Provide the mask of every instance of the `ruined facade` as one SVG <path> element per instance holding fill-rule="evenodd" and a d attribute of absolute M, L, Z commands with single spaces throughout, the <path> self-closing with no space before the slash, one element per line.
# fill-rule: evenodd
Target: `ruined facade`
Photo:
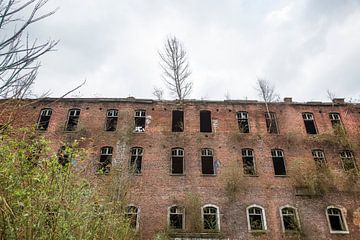
<path fill-rule="evenodd" d="M 60 151 L 65 142 L 83 138 L 82 146 L 89 150 L 89 158 L 78 167 L 86 166 L 86 175 L 99 185 L 105 179 L 111 177 L 112 169 L 118 164 L 126 166 L 134 182 L 129 199 L 129 206 L 125 213 L 135 219 L 133 224 L 143 239 L 152 239 L 158 232 L 165 232 L 174 238 L 285 239 L 360 239 L 360 196 L 357 171 L 360 157 L 360 105 L 345 103 L 340 98 L 332 103 L 311 102 L 297 104 L 288 98 L 278 103 L 270 103 L 268 112 L 264 103 L 253 101 L 160 101 L 127 98 L 123 99 L 45 99 L 32 103 L 21 109 L 15 118 L 14 126 L 36 126 L 38 132 L 51 140 L 55 151 Z"/>

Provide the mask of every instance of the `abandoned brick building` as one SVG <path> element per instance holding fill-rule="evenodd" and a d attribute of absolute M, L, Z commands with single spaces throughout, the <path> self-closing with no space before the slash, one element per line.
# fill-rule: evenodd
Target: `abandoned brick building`
<path fill-rule="evenodd" d="M 36 125 L 37 131 L 50 139 L 55 150 L 61 149 L 66 141 L 84 137 L 84 146 L 89 149 L 90 157 L 86 161 L 90 167 L 86 175 L 95 181 L 110 177 L 115 164 L 123 163 L 127 165 L 135 183 L 132 189 L 126 214 L 134 219 L 133 226 L 143 239 L 152 239 L 157 233 L 167 231 L 173 238 L 181 239 L 360 239 L 360 196 L 357 161 L 360 157 L 360 104 L 345 103 L 343 99 L 336 99 L 331 103 L 312 102 L 302 103 L 293 102 L 291 98 L 285 98 L 283 102 L 269 103 L 268 110 L 265 103 L 247 100 L 205 101 L 189 100 L 181 101 L 160 101 L 130 98 L 114 99 L 48 99 L 34 102 L 26 107 L 16 119 L 14 125 L 23 126 Z"/>

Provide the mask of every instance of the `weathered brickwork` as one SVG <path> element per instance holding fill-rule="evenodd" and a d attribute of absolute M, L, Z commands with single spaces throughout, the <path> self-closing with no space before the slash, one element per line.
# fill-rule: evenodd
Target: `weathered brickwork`
<path fill-rule="evenodd" d="M 31 104 L 19 111 L 13 126 L 35 126 L 42 108 L 52 108 L 52 113 L 48 129 L 38 132 L 50 139 L 55 150 L 59 149 L 61 143 L 84 137 L 82 146 L 89 150 L 89 157 L 83 164 L 88 177 L 99 184 L 110 175 L 96 175 L 96 167 L 99 160 L 101 147 L 110 146 L 114 148 L 112 162 L 129 164 L 131 147 L 143 147 L 141 174 L 134 176 L 135 186 L 131 192 L 129 201 L 139 209 L 139 231 L 143 239 L 152 239 L 157 232 L 166 231 L 168 224 L 168 208 L 174 204 L 183 205 L 188 194 L 197 194 L 202 205 L 213 204 L 219 208 L 221 237 L 232 239 L 317 239 L 360 239 L 360 193 L 352 191 L 331 191 L 322 196 L 296 196 L 293 177 L 289 172 L 291 164 L 298 159 L 302 160 L 307 164 L 314 164 L 312 149 L 320 149 L 324 151 L 328 167 L 335 170 L 343 171 L 339 153 L 344 149 L 324 141 L 316 141 L 317 136 L 327 134 L 335 137 L 329 116 L 330 111 L 339 113 L 348 138 L 353 144 L 352 152 L 356 161 L 360 159 L 360 104 L 304 103 L 281 102 L 269 104 L 270 111 L 276 113 L 279 134 L 271 134 L 267 132 L 265 118 L 266 108 L 264 103 L 253 101 L 186 101 L 182 103 L 174 101 L 156 101 L 127 98 L 121 99 L 47 99 Z M 241 177 L 239 192 L 231 202 L 225 190 L 226 177 L 229 168 L 237 167 L 242 171 L 243 161 L 240 151 L 245 148 L 253 149 L 257 175 Z M 246 208 L 254 203 L 264 208 L 267 228 L 264 232 L 251 233 L 248 229 L 248 222 Z M 331 234 L 325 208 L 332 205 L 342 208 L 344 221 L 346 220 L 348 233 Z M 280 207 L 290 205 L 297 210 L 300 228 L 300 233 L 284 233 L 281 218 Z M 215 175 L 208 176 L 201 173 L 201 148 L 212 148 L 217 171 Z M 177 147 L 184 148 L 184 175 L 171 175 L 171 149 Z M 271 149 L 281 149 L 284 154 L 287 176 L 275 176 L 273 162 L 271 156 Z M 72 107 L 82 110 L 76 132 L 65 132 L 64 128 L 67 120 L 68 112 Z M 211 110 L 212 133 L 199 133 L 200 125 L 199 114 L 200 110 Z M 146 110 L 146 126 L 144 132 L 133 133 L 134 113 L 138 109 Z M 108 109 L 118 109 L 117 131 L 109 132 L 105 131 L 106 113 Z M 184 132 L 172 132 L 172 110 L 184 110 Z M 318 134 L 314 136 L 306 134 L 302 113 L 313 113 Z M 240 133 L 236 117 L 237 111 L 244 111 L 248 113 L 250 133 Z M 185 209 L 185 232 L 189 232 L 193 224 L 186 218 L 192 209 Z M 191 237 L 196 235 L 188 233 L 182 235 Z"/>

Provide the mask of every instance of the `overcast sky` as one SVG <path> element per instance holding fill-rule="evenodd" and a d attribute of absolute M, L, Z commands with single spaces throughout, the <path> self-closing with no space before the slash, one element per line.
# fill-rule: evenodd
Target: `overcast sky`
<path fill-rule="evenodd" d="M 265 78 L 273 83 L 281 97 L 292 96 L 295 101 L 326 100 L 326 90 L 329 89 L 339 97 L 349 97 L 360 99 L 360 0 L 261 0 L 120 0 L 50 0 L 47 6 L 48 10 L 59 6 L 57 13 L 29 30 L 32 35 L 44 40 L 51 38 L 60 40 L 57 50 L 42 58 L 42 65 L 34 89 L 37 94 L 49 90 L 55 98 L 87 79 L 86 85 L 71 96 L 84 97 L 121 97 L 154 98 L 152 94 L 154 86 L 163 87 L 158 54 L 167 36 L 175 35 L 180 39 L 187 51 L 191 69 L 193 73 L 190 77 L 194 84 L 190 98 L 223 99 L 227 91 L 232 99 L 258 99 L 255 89 L 257 78 Z"/>

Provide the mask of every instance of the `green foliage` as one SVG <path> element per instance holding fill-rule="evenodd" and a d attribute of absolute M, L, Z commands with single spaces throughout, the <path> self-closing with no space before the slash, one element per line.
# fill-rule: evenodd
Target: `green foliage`
<path fill-rule="evenodd" d="M 131 229 L 129 220 L 125 218 L 123 211 L 124 201 L 107 202 L 104 197 L 97 193 L 91 184 L 80 175 L 74 162 L 80 161 L 82 156 L 76 148 L 77 143 L 68 145 L 65 150 L 70 157 L 70 161 L 64 166 L 58 163 L 58 156 L 50 150 L 49 144 L 44 138 L 37 136 L 32 130 L 22 129 L 18 131 L 11 130 L 0 136 L 0 239 L 26 239 L 30 240 L 53 239 L 136 239 L 135 232 Z"/>
<path fill-rule="evenodd" d="M 243 168 L 241 167 L 236 163 L 225 168 L 223 172 L 221 173 L 221 177 L 223 184 L 225 192 L 225 194 L 229 201 L 231 203 L 235 201 L 237 196 L 240 192 L 246 188 L 244 180 L 243 172 Z"/>

